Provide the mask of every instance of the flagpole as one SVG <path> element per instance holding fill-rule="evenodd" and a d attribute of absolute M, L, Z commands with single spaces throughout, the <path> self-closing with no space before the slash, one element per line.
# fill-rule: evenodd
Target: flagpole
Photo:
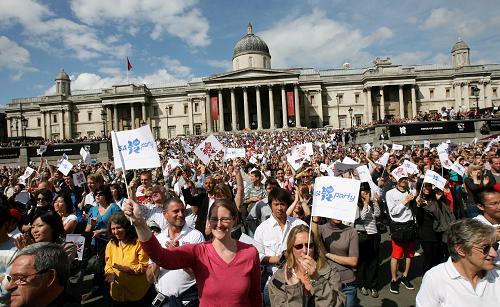
<path fill-rule="evenodd" d="M 312 230 L 313 216 L 311 211 L 311 214 L 309 226 L 308 243 L 307 248 L 308 246 L 307 250 L 307 254 L 305 255 L 309 256 L 310 246 Z"/>
<path fill-rule="evenodd" d="M 121 162 L 122 170 L 122 175 L 125 183 L 127 196 L 128 199 L 132 199 L 130 195 L 132 194 L 129 186 L 126 179 L 126 172 L 125 165 L 122 153 L 121 153 L 118 139 L 116 133 L 117 132 L 111 131 L 112 138 L 113 136 L 114 138 L 118 149 L 119 157 Z M 130 216 L 129 219 L 129 220 L 132 226 L 132 220 Z M 116 172 L 116 168 L 115 166 L 115 170 Z"/>

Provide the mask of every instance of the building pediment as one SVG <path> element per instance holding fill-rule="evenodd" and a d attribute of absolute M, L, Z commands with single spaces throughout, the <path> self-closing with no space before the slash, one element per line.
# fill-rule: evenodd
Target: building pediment
<path fill-rule="evenodd" d="M 299 73 L 294 72 L 279 70 L 272 69 L 252 68 L 246 68 L 240 70 L 214 75 L 208 77 L 203 79 L 203 82 L 206 84 L 241 81 L 255 80 L 270 79 L 285 79 L 296 78 L 298 81 Z"/>

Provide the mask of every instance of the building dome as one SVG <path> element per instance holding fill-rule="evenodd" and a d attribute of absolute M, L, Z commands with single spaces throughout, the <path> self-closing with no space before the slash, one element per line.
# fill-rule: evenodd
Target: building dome
<path fill-rule="evenodd" d="M 248 27 L 247 34 L 241 38 L 235 46 L 233 52 L 233 59 L 240 55 L 249 54 L 261 54 L 266 55 L 270 57 L 269 49 L 266 43 L 258 36 L 253 33 L 253 29 L 251 24 L 249 23 Z"/>
<path fill-rule="evenodd" d="M 469 46 L 460 38 L 459 39 L 454 45 L 452 48 L 451 53 L 456 52 L 454 51 L 465 50 L 470 50 Z"/>
<path fill-rule="evenodd" d="M 58 74 L 55 78 L 55 80 L 66 80 L 70 81 L 70 80 L 69 76 L 65 73 L 64 69 L 61 69 Z"/>

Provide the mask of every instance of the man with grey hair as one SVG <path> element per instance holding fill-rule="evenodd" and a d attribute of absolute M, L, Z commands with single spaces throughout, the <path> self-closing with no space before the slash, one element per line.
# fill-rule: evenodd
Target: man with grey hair
<path fill-rule="evenodd" d="M 7 289 L 11 294 L 11 306 L 38 306 L 42 307 L 49 306 L 62 306 L 66 307 L 81 306 L 80 302 L 66 291 L 66 285 L 69 275 L 69 264 L 67 255 L 59 244 L 45 243 L 35 243 L 24 248 L 17 254 L 12 263 L 10 274 L 7 278 L 8 282 Z"/>
<path fill-rule="evenodd" d="M 475 219 L 464 219 L 453 223 L 448 230 L 448 248 L 450 255 L 449 260 L 445 263 L 440 264 L 427 271 L 423 277 L 422 284 L 416 298 L 416 307 L 451 306 L 500 306 L 500 269 L 494 265 L 494 260 L 497 255 L 498 244 L 496 240 L 496 229 Z"/>

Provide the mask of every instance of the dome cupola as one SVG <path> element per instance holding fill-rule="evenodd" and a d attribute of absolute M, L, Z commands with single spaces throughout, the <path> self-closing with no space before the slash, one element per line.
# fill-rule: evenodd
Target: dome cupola
<path fill-rule="evenodd" d="M 250 67 L 263 68 L 270 68 L 271 66 L 270 62 L 271 56 L 267 44 L 258 36 L 253 33 L 253 28 L 250 22 L 247 29 L 247 34 L 240 39 L 235 46 L 233 52 L 233 70 L 237 70 L 246 68 Z"/>

